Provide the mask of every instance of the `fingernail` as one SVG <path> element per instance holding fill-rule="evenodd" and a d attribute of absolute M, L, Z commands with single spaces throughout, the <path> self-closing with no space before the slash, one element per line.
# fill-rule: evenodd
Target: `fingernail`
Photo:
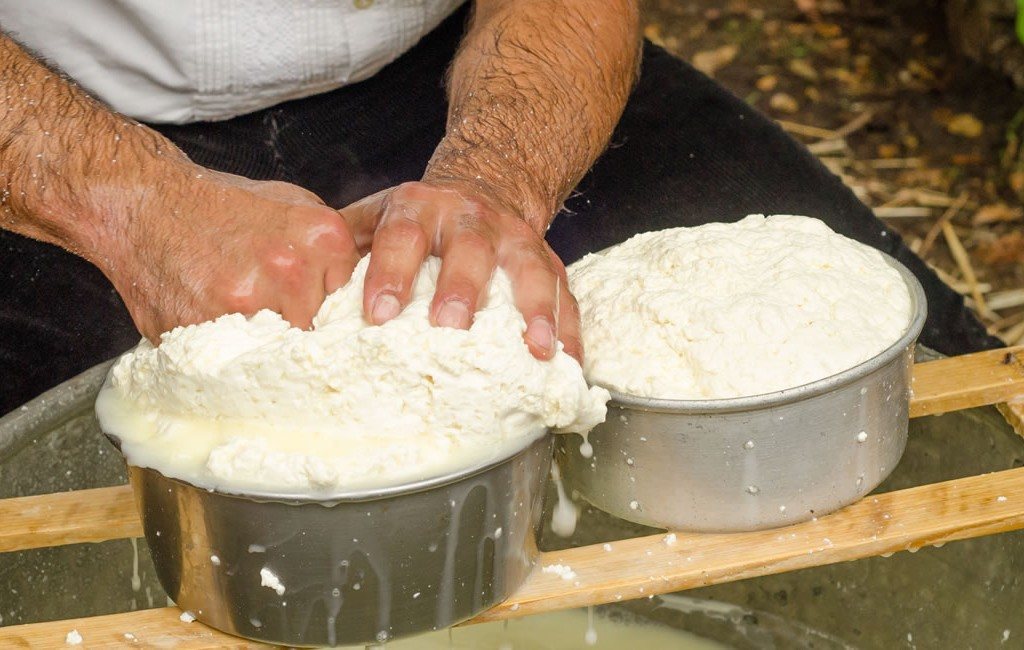
<path fill-rule="evenodd" d="M 554 344 L 555 336 L 553 327 L 544 317 L 537 317 L 529 325 L 526 332 L 526 337 L 534 343 L 538 347 L 546 351 L 551 351 Z"/>
<path fill-rule="evenodd" d="M 437 324 L 440 326 L 461 329 L 466 329 L 469 325 L 470 317 L 467 305 L 460 301 L 456 300 L 449 300 L 444 302 L 437 316 Z"/>
<path fill-rule="evenodd" d="M 382 293 L 377 296 L 374 301 L 371 314 L 373 322 L 377 324 L 381 324 L 396 317 L 401 311 L 400 304 L 396 296 L 388 293 Z"/>

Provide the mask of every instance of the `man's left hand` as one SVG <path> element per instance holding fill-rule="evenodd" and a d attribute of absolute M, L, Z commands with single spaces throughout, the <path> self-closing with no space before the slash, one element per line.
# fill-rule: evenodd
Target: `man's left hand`
<path fill-rule="evenodd" d="M 443 260 L 430 312 L 431 324 L 464 329 L 469 327 L 496 266 L 503 268 L 511 278 L 515 301 L 527 324 L 524 338 L 532 354 L 539 359 L 550 359 L 556 351 L 556 340 L 561 340 L 567 353 L 582 360 L 578 305 L 569 291 L 565 267 L 542 237 L 511 209 L 470 183 L 426 181 L 404 183 L 361 200 L 339 211 L 347 221 L 361 253 L 373 253 L 366 276 L 363 303 L 367 320 L 378 325 L 396 317 L 409 301 L 415 277 L 427 255 L 436 255 Z"/>

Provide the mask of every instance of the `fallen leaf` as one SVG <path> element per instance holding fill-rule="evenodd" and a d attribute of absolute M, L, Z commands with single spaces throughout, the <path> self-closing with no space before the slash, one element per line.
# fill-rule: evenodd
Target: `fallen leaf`
<path fill-rule="evenodd" d="M 1004 203 L 997 203 L 983 206 L 977 211 L 973 217 L 972 222 L 974 226 L 981 226 L 994 223 L 1015 221 L 1024 218 L 1024 211 L 1020 208 L 1012 208 Z"/>
<path fill-rule="evenodd" d="M 841 34 L 841 30 L 840 26 L 834 23 L 818 23 L 813 26 L 815 30 L 822 38 L 833 38 L 837 37 Z"/>
<path fill-rule="evenodd" d="M 804 93 L 807 98 L 813 103 L 817 103 L 821 101 L 821 94 L 817 87 L 809 86 L 804 89 Z"/>
<path fill-rule="evenodd" d="M 878 157 L 888 159 L 897 158 L 900 154 L 900 149 L 899 145 L 890 143 L 884 143 L 878 145 L 876 149 Z"/>
<path fill-rule="evenodd" d="M 945 127 L 954 117 L 952 110 L 947 107 L 940 107 L 932 110 L 932 118 L 934 122 Z"/>
<path fill-rule="evenodd" d="M 695 54 L 692 59 L 692 65 L 700 71 L 709 76 L 714 76 L 716 71 L 732 62 L 738 54 L 739 49 L 737 45 L 730 44 L 711 50 L 700 51 Z"/>
<path fill-rule="evenodd" d="M 857 80 L 856 76 L 849 70 L 845 68 L 829 68 L 825 73 L 826 76 L 847 85 L 855 83 Z"/>
<path fill-rule="evenodd" d="M 952 117 L 945 125 L 947 131 L 954 135 L 958 135 L 969 138 L 977 138 L 983 133 L 984 125 L 976 117 L 969 113 L 962 113 Z"/>
<path fill-rule="evenodd" d="M 1017 230 L 1000 237 L 992 242 L 979 245 L 978 249 L 979 257 L 984 263 L 994 266 L 1024 264 L 1024 232 Z"/>
<path fill-rule="evenodd" d="M 796 113 L 799 109 L 799 104 L 793 97 L 785 93 L 776 93 L 769 99 L 769 105 L 772 109 L 788 113 Z"/>
<path fill-rule="evenodd" d="M 820 16 L 816 0 L 795 0 L 794 4 L 800 12 L 806 15 L 815 21 L 820 20 Z"/>
<path fill-rule="evenodd" d="M 644 36 L 653 43 L 659 46 L 664 46 L 664 42 L 661 31 L 661 25 L 657 23 L 650 23 L 644 29 Z"/>
<path fill-rule="evenodd" d="M 755 84 L 758 90 L 765 93 L 770 92 L 778 85 L 778 77 L 774 75 L 765 75 L 758 79 Z"/>
<path fill-rule="evenodd" d="M 809 62 L 805 59 L 792 59 L 788 65 L 788 69 L 794 74 L 806 81 L 814 82 L 818 80 L 819 76 L 817 72 Z"/>
<path fill-rule="evenodd" d="M 907 61 L 907 71 L 919 78 L 934 82 L 936 79 L 935 75 L 927 65 L 919 61 L 913 60 Z"/>
<path fill-rule="evenodd" d="M 976 152 L 971 152 L 969 153 L 959 153 L 953 154 L 950 158 L 952 164 L 956 166 L 981 165 L 986 163 L 986 159 L 980 154 Z"/>
<path fill-rule="evenodd" d="M 1009 174 L 1008 181 L 1010 188 L 1015 192 L 1019 194 L 1024 194 L 1024 170 L 1020 171 L 1014 171 Z"/>

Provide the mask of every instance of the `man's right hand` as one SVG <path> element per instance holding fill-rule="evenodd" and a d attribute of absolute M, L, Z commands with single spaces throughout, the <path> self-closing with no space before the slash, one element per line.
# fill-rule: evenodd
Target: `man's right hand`
<path fill-rule="evenodd" d="M 182 160 L 168 176 L 148 179 L 155 191 L 139 192 L 139 206 L 124 205 L 129 218 L 104 238 L 103 251 L 97 262 L 122 296 L 140 332 L 155 344 L 162 333 L 176 326 L 201 322 L 232 311 L 250 315 L 265 307 L 277 312 L 296 327 L 308 328 L 326 295 L 347 282 L 360 256 L 343 218 L 306 189 L 283 182 L 255 181 L 206 169 Z"/>
<path fill-rule="evenodd" d="M 297 327 L 308 327 L 326 295 L 347 282 L 359 256 L 344 219 L 310 192 L 288 183 L 255 181 L 198 167 L 161 134 L 110 111 L 0 33 L 0 96 L 7 95 L 0 114 L 0 227 L 66 248 L 98 266 L 121 294 L 140 332 L 156 344 L 160 334 L 176 326 L 201 322 L 232 311 L 251 314 L 263 308 L 273 309 Z"/>

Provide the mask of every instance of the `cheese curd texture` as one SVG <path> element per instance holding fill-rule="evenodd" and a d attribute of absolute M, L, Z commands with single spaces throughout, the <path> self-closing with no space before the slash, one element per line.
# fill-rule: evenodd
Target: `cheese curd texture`
<path fill-rule="evenodd" d="M 368 256 L 359 263 L 350 282 L 326 298 L 309 331 L 293 328 L 277 314 L 266 309 L 249 318 L 236 313 L 165 333 L 158 348 L 145 341 L 117 360 L 98 399 L 97 413 L 102 429 L 119 437 L 128 462 L 206 487 L 238 492 L 319 493 L 388 486 L 429 478 L 507 456 L 553 428 L 583 433 L 604 419 L 608 391 L 587 386 L 578 362 L 560 350 L 550 362 L 534 359 L 523 340 L 525 321 L 513 304 L 510 280 L 500 268 L 494 275 L 485 300 L 468 331 L 430 326 L 428 315 L 441 261 L 430 257 L 419 271 L 410 303 L 398 317 L 381 326 L 372 326 L 363 319 L 362 294 Z"/>
<path fill-rule="evenodd" d="M 581 306 L 586 377 L 590 382 L 633 396 L 670 399 L 721 399 L 762 394 L 802 385 L 844 371 L 878 354 L 898 340 L 910 325 L 913 304 L 905 281 L 878 251 L 835 233 L 818 219 L 787 215 L 751 215 L 733 224 L 718 223 L 643 233 L 605 251 L 584 257 L 569 268 L 570 285 Z"/>

